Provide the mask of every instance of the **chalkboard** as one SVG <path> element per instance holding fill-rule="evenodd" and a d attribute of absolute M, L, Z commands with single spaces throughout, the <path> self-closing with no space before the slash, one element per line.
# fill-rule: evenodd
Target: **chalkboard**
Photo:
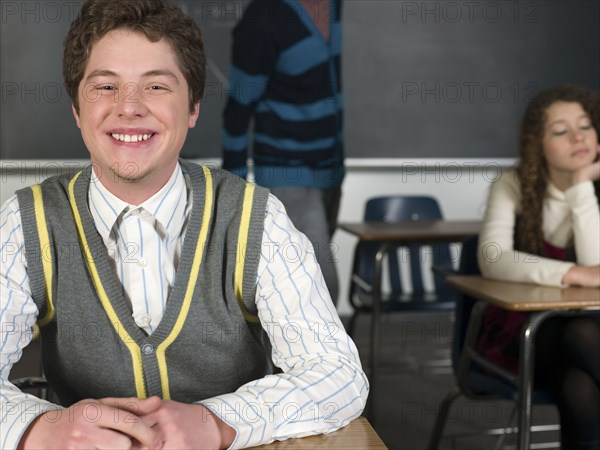
<path fill-rule="evenodd" d="M 533 1 L 350 1 L 345 3 L 344 20 L 346 36 L 344 51 L 344 73 L 347 157 L 441 158 L 491 158 L 515 156 L 517 124 L 527 102 L 540 89 L 559 83 L 579 83 L 598 90 L 600 85 L 600 2 L 547 0 Z"/>
<path fill-rule="evenodd" d="M 343 84 L 345 96 L 345 137 L 347 158 L 513 158 L 517 122 L 528 100 L 541 89 L 559 83 L 578 83 L 600 91 L 600 2 L 595 0 L 467 1 L 346 0 L 343 9 Z M 7 1 L 1 3 L 0 62 L 1 95 L 0 114 L 0 159 L 80 159 L 88 156 L 72 116 L 70 102 L 62 82 L 62 42 L 81 1 Z M 197 127 L 190 132 L 182 155 L 197 158 L 218 158 L 220 154 L 221 115 L 226 99 L 232 29 L 249 1 L 209 0 L 176 1 L 196 19 L 203 30 L 209 60 L 207 86 Z"/>

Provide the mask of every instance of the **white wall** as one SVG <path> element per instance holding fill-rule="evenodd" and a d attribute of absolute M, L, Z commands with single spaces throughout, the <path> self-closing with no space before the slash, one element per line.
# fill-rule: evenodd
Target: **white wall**
<path fill-rule="evenodd" d="M 418 194 L 431 195 L 437 198 L 440 204 L 445 218 L 452 220 L 470 220 L 482 218 L 489 185 L 498 176 L 500 168 L 512 164 L 511 160 L 483 161 L 459 160 L 347 160 L 347 176 L 344 182 L 339 222 L 361 222 L 365 202 L 369 198 L 375 196 L 401 194 Z M 84 163 L 83 161 L 0 161 L 0 199 L 2 204 L 19 188 L 39 182 L 49 176 L 63 172 L 75 173 Z M 338 272 L 340 283 L 340 295 L 338 306 L 339 314 L 349 314 L 351 310 L 347 300 L 352 254 L 357 239 L 339 229 L 334 236 L 334 244 L 337 249 Z"/>

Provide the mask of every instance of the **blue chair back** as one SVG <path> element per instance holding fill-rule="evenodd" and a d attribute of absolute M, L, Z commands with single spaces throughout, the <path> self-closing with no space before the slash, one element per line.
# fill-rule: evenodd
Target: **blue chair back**
<path fill-rule="evenodd" d="M 427 196 L 388 196 L 372 198 L 367 201 L 364 216 L 364 221 L 380 221 L 394 223 L 406 221 L 410 222 L 444 220 L 437 199 Z M 421 249 L 424 245 L 418 244 L 406 245 L 410 256 L 411 278 L 413 291 L 409 301 L 427 307 L 426 297 L 421 270 Z M 361 254 L 358 264 L 357 272 L 361 278 L 371 284 L 374 276 L 374 263 L 377 245 L 372 243 L 362 243 Z M 392 297 L 400 297 L 403 291 L 397 250 L 402 246 L 392 246 L 387 255 Z M 451 257 L 448 243 L 435 243 L 430 245 L 431 251 L 424 256 L 431 259 L 432 266 L 451 266 Z M 435 291 L 440 300 L 445 299 L 452 303 L 455 299 L 441 277 L 434 277 Z"/>
<path fill-rule="evenodd" d="M 366 204 L 364 216 L 364 221 L 379 221 L 395 223 L 403 221 L 429 221 L 442 220 L 443 218 L 438 202 L 435 198 L 427 196 L 389 196 L 387 197 L 377 197 L 369 199 Z"/>

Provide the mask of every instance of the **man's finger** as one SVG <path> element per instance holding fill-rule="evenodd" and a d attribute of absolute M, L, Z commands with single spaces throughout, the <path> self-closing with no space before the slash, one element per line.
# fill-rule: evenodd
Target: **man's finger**
<path fill-rule="evenodd" d="M 162 446 L 162 442 L 150 425 L 146 424 L 137 413 L 142 410 L 155 410 L 157 402 L 160 407 L 160 399 L 156 400 L 156 398 L 148 402 L 135 398 L 106 398 L 99 401 L 101 407 L 105 409 L 98 420 L 97 425 L 105 429 L 118 431 L 127 437 L 139 441 L 141 446 L 150 449 L 160 449 Z"/>
<path fill-rule="evenodd" d="M 115 398 L 111 397 L 100 399 L 99 402 L 105 405 L 122 410 L 127 411 L 138 416 L 145 415 L 155 411 L 159 409 L 162 401 L 159 397 L 153 396 L 146 399 L 140 399 L 136 397 Z"/>
<path fill-rule="evenodd" d="M 127 436 L 121 433 L 116 432 L 111 430 L 100 430 L 96 433 L 97 439 L 94 444 L 94 448 L 99 450 L 103 450 L 132 449 L 132 443 L 131 439 Z"/>

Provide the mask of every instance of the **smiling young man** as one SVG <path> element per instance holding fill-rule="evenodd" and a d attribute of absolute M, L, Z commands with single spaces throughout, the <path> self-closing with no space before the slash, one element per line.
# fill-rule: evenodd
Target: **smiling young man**
<path fill-rule="evenodd" d="M 354 345 L 345 332 L 332 305 L 319 268 L 308 251 L 311 243 L 292 226 L 280 202 L 266 191 L 235 176 L 178 159 L 189 128 L 196 126 L 205 77 L 205 57 L 200 32 L 193 20 L 163 0 L 90 0 L 83 5 L 65 41 L 64 76 L 72 100 L 75 119 L 91 157 L 91 166 L 74 176 L 60 176 L 20 191 L 1 208 L 0 246 L 19 251 L 3 254 L 0 275 L 0 317 L 2 324 L 0 399 L 2 415 L 0 449 L 15 448 L 240 448 L 289 438 L 333 431 L 361 414 L 369 388 Z M 41 330 L 45 373 L 61 404 L 51 404 L 21 392 L 8 381 L 11 368 L 31 339 L 30 327 L 37 322 Z"/>
<path fill-rule="evenodd" d="M 131 203 L 140 203 L 155 194 L 160 187 L 164 186 L 176 167 L 179 153 L 185 140 L 188 128 L 194 127 L 199 113 L 199 103 L 189 105 L 189 88 L 185 78 L 178 66 L 177 57 L 166 40 L 151 42 L 142 34 L 128 30 L 118 29 L 109 32 L 95 44 L 89 58 L 83 78 L 80 83 L 78 95 L 83 101 L 72 109 L 95 168 L 102 173 L 111 175 L 101 178 L 105 187 L 120 198 Z"/>

